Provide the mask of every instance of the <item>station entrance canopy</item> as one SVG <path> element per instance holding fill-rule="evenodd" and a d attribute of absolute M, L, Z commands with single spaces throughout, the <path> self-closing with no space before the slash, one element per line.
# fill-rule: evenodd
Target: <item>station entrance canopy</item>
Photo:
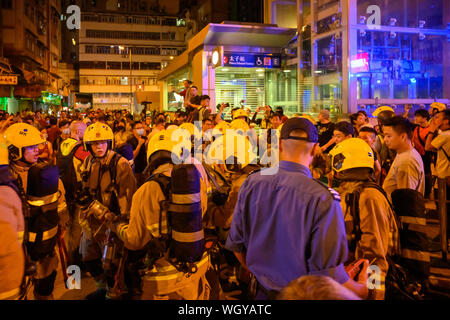
<path fill-rule="evenodd" d="M 208 47 L 211 51 L 216 47 L 228 47 L 225 52 L 238 52 L 242 54 L 250 54 L 249 59 L 253 59 L 250 53 L 259 54 L 264 57 L 265 49 L 272 48 L 274 52 L 281 53 L 281 49 L 284 47 L 296 36 L 297 30 L 289 28 L 280 28 L 275 25 L 257 24 L 243 24 L 224 23 L 220 24 L 210 24 L 203 29 L 188 42 L 187 50 L 182 54 L 174 59 L 159 75 L 159 80 L 163 80 L 185 66 L 190 62 L 190 56 L 200 48 Z M 277 64 L 272 67 L 279 67 Z M 274 58 L 279 58 L 279 55 Z"/>

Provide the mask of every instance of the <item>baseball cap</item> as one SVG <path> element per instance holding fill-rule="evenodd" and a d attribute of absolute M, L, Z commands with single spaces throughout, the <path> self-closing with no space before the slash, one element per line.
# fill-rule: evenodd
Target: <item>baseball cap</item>
<path fill-rule="evenodd" d="M 314 142 L 314 143 L 318 141 L 318 135 L 317 128 L 308 120 L 304 118 L 290 118 L 284 123 L 280 133 L 280 139 L 286 139 L 301 140 L 310 142 Z M 293 130 L 301 130 L 307 133 L 307 137 L 296 137 L 290 135 Z"/>

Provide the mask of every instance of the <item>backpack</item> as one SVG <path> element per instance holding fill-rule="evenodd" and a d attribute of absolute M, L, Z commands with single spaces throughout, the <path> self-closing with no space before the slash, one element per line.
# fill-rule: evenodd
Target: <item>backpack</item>
<path fill-rule="evenodd" d="M 402 254 L 400 255 L 386 256 L 389 266 L 385 281 L 385 300 L 421 300 L 425 298 L 427 285 L 426 280 L 429 269 L 429 263 L 419 263 L 419 268 L 415 262 L 404 258 L 405 249 L 412 248 L 427 248 L 427 240 L 426 235 L 414 231 L 410 231 L 405 225 L 406 221 L 412 221 L 404 218 L 411 215 L 417 218 L 426 218 L 420 213 L 424 207 L 423 196 L 415 190 L 409 189 L 405 189 L 395 190 L 392 194 L 393 201 L 391 202 L 382 188 L 377 184 L 373 182 L 368 182 L 363 185 L 361 189 L 347 195 L 346 201 L 350 208 L 353 219 L 353 231 L 354 239 L 350 240 L 349 250 L 355 250 L 356 244 L 361 238 L 359 210 L 359 196 L 363 189 L 368 188 L 374 188 L 380 191 L 385 197 L 395 214 L 394 217 L 399 228 L 399 235 Z"/>
<path fill-rule="evenodd" d="M 195 273 L 197 270 L 196 262 L 200 261 L 205 251 L 205 241 L 202 220 L 201 197 L 200 174 L 194 164 L 182 164 L 173 166 L 171 177 L 160 174 L 153 175 L 146 181 L 154 181 L 158 183 L 165 197 L 165 201 L 162 201 L 159 219 L 159 230 L 160 238 L 152 240 L 148 245 L 148 250 L 153 260 L 163 256 L 168 252 L 169 262 L 179 271 L 187 273 Z M 163 211 L 167 211 L 167 234 L 163 234 Z"/>
<path fill-rule="evenodd" d="M 66 139 L 61 145 L 57 153 L 56 160 L 56 164 L 59 169 L 61 181 L 62 181 L 66 192 L 66 201 L 71 202 L 74 200 L 74 196 L 81 187 L 81 183 L 77 180 L 76 175 L 76 171 L 73 163 L 73 159 L 78 149 L 82 144 L 73 139 Z M 72 147 L 71 151 L 66 155 L 63 154 L 63 149 L 69 148 Z"/>
<path fill-rule="evenodd" d="M 352 193 L 347 194 L 345 201 L 350 209 L 351 214 L 353 219 L 353 226 L 352 235 L 354 235 L 349 243 L 349 250 L 354 251 L 356 250 L 356 246 L 357 242 L 361 239 L 362 233 L 360 227 L 359 200 L 361 192 L 365 189 L 370 188 L 376 189 L 384 196 L 392 210 L 395 212 L 393 207 L 386 193 L 377 183 L 370 181 L 363 183 L 362 187 L 356 190 Z M 397 217 L 395 217 L 397 226 L 400 226 L 399 221 L 397 221 Z"/>
<path fill-rule="evenodd" d="M 27 198 L 30 214 L 27 220 L 28 233 L 27 252 L 33 261 L 37 261 L 54 253 L 54 248 L 57 243 L 57 236 L 59 224 L 58 205 L 58 200 L 61 195 L 58 188 L 59 182 L 59 172 L 58 167 L 47 164 L 39 164 L 31 167 L 28 172 L 27 191 Z"/>

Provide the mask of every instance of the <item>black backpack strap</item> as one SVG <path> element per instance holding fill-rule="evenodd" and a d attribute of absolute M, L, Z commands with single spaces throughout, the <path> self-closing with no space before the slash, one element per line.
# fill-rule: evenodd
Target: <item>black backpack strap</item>
<path fill-rule="evenodd" d="M 349 248 L 351 251 L 355 251 L 357 242 L 361 239 L 362 233 L 360 227 L 359 201 L 362 188 L 359 188 L 352 193 L 348 193 L 345 198 L 345 201 L 347 205 L 347 210 L 349 210 L 353 220 L 353 224 L 352 235 L 355 237 L 350 240 L 349 238 Z"/>
<path fill-rule="evenodd" d="M 169 205 L 171 201 L 171 179 L 165 175 L 161 173 L 160 173 L 152 175 L 148 178 L 146 182 L 153 181 L 157 183 L 160 187 L 164 195 L 166 200 L 165 200 L 160 203 L 161 211 L 160 209 L 159 222 L 159 233 L 161 237 L 162 235 L 162 214 L 163 210 L 167 210 Z M 166 215 L 168 231 L 169 235 L 170 235 L 170 228 L 169 219 L 168 215 Z"/>
<path fill-rule="evenodd" d="M 418 126 L 417 127 L 417 135 L 420 143 L 424 148 L 425 146 L 425 141 L 423 141 L 420 135 L 420 128 L 422 127 Z"/>

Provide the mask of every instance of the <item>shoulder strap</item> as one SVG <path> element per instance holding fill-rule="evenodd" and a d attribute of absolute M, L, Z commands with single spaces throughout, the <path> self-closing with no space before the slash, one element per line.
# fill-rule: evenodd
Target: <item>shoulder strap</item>
<path fill-rule="evenodd" d="M 347 210 L 350 210 L 350 213 L 353 219 L 353 226 L 352 233 L 355 237 L 349 244 L 350 250 L 354 251 L 357 243 L 361 239 L 362 233 L 360 227 L 360 221 L 359 204 L 360 194 L 363 188 L 358 188 L 352 193 L 348 193 L 345 198 L 345 201 L 347 205 Z"/>
<path fill-rule="evenodd" d="M 160 173 L 150 176 L 146 182 L 153 181 L 157 183 L 160 187 L 165 197 L 165 200 L 160 203 L 160 207 L 159 224 L 159 233 L 161 237 L 162 235 L 162 212 L 167 209 L 170 203 L 172 198 L 171 195 L 171 179 L 165 175 L 161 173 Z M 166 215 L 167 222 L 167 226 L 170 236 L 170 226 L 169 222 L 168 215 Z"/>
<path fill-rule="evenodd" d="M 450 161 L 450 157 L 449 156 L 443 147 L 442 147 L 438 150 L 442 150 L 446 156 L 448 160 L 449 161 Z"/>
<path fill-rule="evenodd" d="M 121 157 L 118 153 L 114 152 L 114 153 L 107 163 L 107 166 L 110 173 L 111 179 L 111 183 L 114 188 L 118 187 L 117 186 L 116 178 L 117 172 L 117 168 L 118 162 L 119 162 Z"/>
<path fill-rule="evenodd" d="M 423 141 L 423 139 L 421 137 L 420 132 L 420 128 L 422 127 L 418 126 L 417 127 L 417 133 L 418 139 L 420 143 L 424 148 L 425 146 L 425 141 Z"/>
<path fill-rule="evenodd" d="M 209 178 L 212 182 L 218 191 L 222 193 L 223 191 L 219 184 L 218 184 L 216 180 L 210 172 L 209 170 L 215 170 L 208 165 L 205 164 L 203 165 L 207 174 Z M 219 173 L 215 171 L 215 173 L 219 175 L 224 182 L 224 183 L 228 184 L 228 183 L 225 178 L 222 177 Z"/>
<path fill-rule="evenodd" d="M 255 165 L 249 164 L 251 165 L 247 165 L 243 170 L 245 174 L 249 175 L 260 171 L 261 169 L 261 167 L 257 165 Z"/>
<path fill-rule="evenodd" d="M 385 191 L 381 186 L 374 182 L 371 181 L 364 183 L 362 187 L 364 188 L 363 189 L 369 188 L 373 188 L 378 190 L 381 194 L 382 193 L 385 198 L 393 211 L 394 209 L 394 208 L 388 196 Z"/>

